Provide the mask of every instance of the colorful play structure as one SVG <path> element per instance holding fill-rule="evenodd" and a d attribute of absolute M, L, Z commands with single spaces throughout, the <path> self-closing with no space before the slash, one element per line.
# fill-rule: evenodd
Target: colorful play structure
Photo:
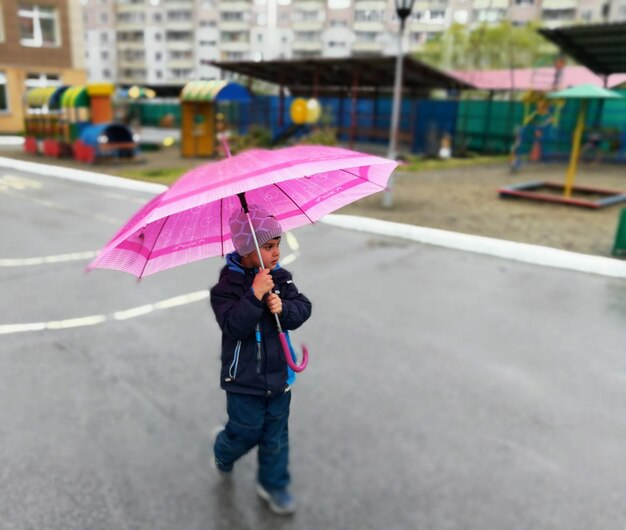
<path fill-rule="evenodd" d="M 107 83 L 96 83 L 83 86 L 68 86 L 33 88 L 26 92 L 25 99 L 26 112 L 24 123 L 25 138 L 24 147 L 26 152 L 52 157 L 72 157 L 77 160 L 89 163 L 93 163 L 102 158 L 133 158 L 137 151 L 137 143 L 131 130 L 125 125 L 113 122 L 112 96 L 114 92 L 114 85 Z"/>
<path fill-rule="evenodd" d="M 251 99 L 249 91 L 243 86 L 234 82 L 220 81 L 191 81 L 185 85 L 180 95 L 181 109 L 181 156 L 186 157 L 210 157 L 215 154 L 217 145 L 217 122 L 219 118 L 218 103 L 249 103 Z"/>
<path fill-rule="evenodd" d="M 540 181 L 527 182 L 504 187 L 498 190 L 500 197 L 507 198 L 515 197 L 591 208 L 601 208 L 626 201 L 626 192 L 579 186 L 575 186 L 575 178 L 580 157 L 583 134 L 587 126 L 588 105 L 590 101 L 602 102 L 606 100 L 621 100 L 621 95 L 616 92 L 592 85 L 581 85 L 548 94 L 545 99 L 537 100 L 538 115 L 548 118 L 544 120 L 545 126 L 550 125 L 558 126 L 558 111 L 549 112 L 549 108 L 553 105 L 556 110 L 568 100 L 579 101 L 579 106 L 576 125 L 572 134 L 570 156 L 564 184 Z M 541 160 L 541 153 L 535 154 L 535 160 Z M 535 149 L 540 150 L 540 136 Z M 532 158 L 534 146 L 530 153 Z M 541 127 L 535 131 L 542 131 Z"/>
<path fill-rule="evenodd" d="M 529 141 L 528 136 L 532 136 L 530 149 L 528 153 L 528 160 L 534 162 L 540 161 L 542 157 L 542 141 L 547 127 L 558 127 L 561 110 L 565 103 L 563 100 L 548 100 L 546 93 L 539 91 L 528 91 L 521 98 L 523 105 L 523 116 L 521 124 L 516 127 L 514 139 L 510 152 L 510 168 L 512 172 L 519 171 L 522 161 L 521 151 L 525 143 Z"/>

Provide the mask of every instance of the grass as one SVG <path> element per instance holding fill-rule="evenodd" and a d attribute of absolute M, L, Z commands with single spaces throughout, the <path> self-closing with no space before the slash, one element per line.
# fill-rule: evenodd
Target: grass
<path fill-rule="evenodd" d="M 443 170 L 451 168 L 464 167 L 470 167 L 488 164 L 502 163 L 508 160 L 508 155 L 500 155 L 498 156 L 473 156 L 469 158 L 452 158 L 447 160 L 437 159 L 429 159 L 417 156 L 411 156 L 406 164 L 401 166 L 399 170 L 403 172 L 415 172 L 431 170 Z M 188 166 L 171 166 L 143 168 L 144 169 L 136 168 L 122 170 L 117 173 L 120 177 L 162 184 L 169 186 L 187 171 L 200 163 L 196 160 Z"/>
<path fill-rule="evenodd" d="M 400 171 L 407 171 L 414 172 L 430 170 L 440 170 L 461 167 L 470 167 L 488 164 L 504 163 L 509 159 L 508 155 L 495 155 L 491 156 L 475 156 L 468 158 L 452 158 L 445 160 L 416 157 L 410 157 L 406 164 L 400 167 Z"/>
<path fill-rule="evenodd" d="M 118 173 L 121 177 L 137 180 L 145 181 L 162 184 L 170 185 L 186 172 L 190 168 L 184 167 L 163 167 L 165 168 L 139 169 L 125 170 Z"/>

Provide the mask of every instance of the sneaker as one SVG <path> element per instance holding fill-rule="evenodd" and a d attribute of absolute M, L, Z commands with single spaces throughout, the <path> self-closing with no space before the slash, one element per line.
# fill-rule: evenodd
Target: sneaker
<path fill-rule="evenodd" d="M 223 477 L 227 477 L 231 476 L 232 471 L 234 467 L 232 465 L 228 467 L 224 466 L 216 459 L 214 451 L 215 443 L 219 434 L 224 430 L 224 426 L 219 426 L 213 428 L 211 438 L 213 442 L 213 455 L 211 461 L 212 465 L 219 475 Z"/>
<path fill-rule="evenodd" d="M 257 483 L 257 494 L 263 499 L 268 502 L 269 508 L 276 514 L 284 515 L 293 514 L 296 510 L 295 500 L 288 490 L 287 488 L 276 490 L 266 490 L 261 484 Z"/>

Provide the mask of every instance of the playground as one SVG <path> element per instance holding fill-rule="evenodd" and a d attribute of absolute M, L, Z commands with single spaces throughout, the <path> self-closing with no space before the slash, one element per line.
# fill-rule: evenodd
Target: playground
<path fill-rule="evenodd" d="M 522 174 L 510 174 L 508 157 L 502 156 L 472 160 L 428 161 L 414 171 L 401 167 L 397 170 L 394 191 L 394 209 L 381 208 L 380 195 L 365 199 L 342 209 L 339 213 L 363 216 L 410 224 L 545 246 L 600 256 L 610 256 L 621 209 L 619 205 L 597 210 L 518 200 L 505 200 L 498 197 L 497 188 L 519 181 L 520 177 L 529 180 L 563 181 L 566 163 L 535 164 L 523 167 Z M 181 157 L 177 145 L 157 151 L 141 153 L 139 160 L 104 164 L 86 168 L 84 164 L 70 159 L 45 158 L 25 153 L 18 147 L 0 149 L 0 155 L 30 161 L 64 166 L 135 178 L 155 182 L 166 182 L 185 170 L 206 162 L 206 159 Z M 576 181 L 580 185 L 613 189 L 624 189 L 626 184 L 623 165 L 590 162 L 582 164 Z M 365 150 L 372 146 L 356 144 L 355 149 Z"/>

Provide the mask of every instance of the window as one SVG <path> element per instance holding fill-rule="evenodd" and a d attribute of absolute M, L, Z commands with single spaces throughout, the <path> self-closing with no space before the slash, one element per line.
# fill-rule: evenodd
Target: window
<path fill-rule="evenodd" d="M 425 16 L 425 21 L 432 24 L 445 23 L 445 10 L 429 10 L 431 11 L 426 11 Z"/>
<path fill-rule="evenodd" d="M 170 50 L 168 54 L 168 59 L 173 61 L 180 60 L 192 60 L 193 58 L 193 53 L 190 51 Z"/>
<path fill-rule="evenodd" d="M 4 72 L 0 71 L 0 113 L 8 111 L 8 102 L 7 83 L 6 76 Z"/>
<path fill-rule="evenodd" d="M 356 10 L 355 13 L 355 21 L 361 22 L 362 21 L 376 21 L 381 22 L 385 20 L 385 10 Z"/>
<path fill-rule="evenodd" d="M 515 0 L 515 5 L 532 5 L 534 4 L 534 0 Z"/>
<path fill-rule="evenodd" d="M 61 86 L 61 80 L 59 74 L 33 73 L 27 73 L 25 84 L 27 88 L 43 87 L 54 86 Z"/>
<path fill-rule="evenodd" d="M 55 8 L 42 6 L 33 6 L 21 5 L 18 12 L 20 31 L 20 43 L 24 46 L 34 47 L 55 46 L 60 46 L 59 38 L 57 12 Z"/>
<path fill-rule="evenodd" d="M 244 21 L 244 12 L 226 11 L 221 13 L 221 20 L 224 21 Z"/>
<path fill-rule="evenodd" d="M 249 33 L 246 31 L 222 31 L 220 34 L 220 40 L 223 42 L 249 42 Z"/>
<path fill-rule="evenodd" d="M 302 42 L 318 42 L 321 38 L 321 33 L 314 31 L 303 31 L 301 32 L 294 32 L 294 36 L 295 40 Z"/>
<path fill-rule="evenodd" d="M 100 54 L 102 60 L 108 60 L 109 56 L 109 52 L 106 50 L 102 50 Z"/>
<path fill-rule="evenodd" d="M 100 34 L 100 40 L 101 44 L 107 44 L 109 40 L 108 38 L 108 34 L 106 31 L 102 31 Z"/>
<path fill-rule="evenodd" d="M 545 21 L 555 21 L 570 20 L 574 20 L 576 14 L 575 9 L 544 9 L 542 13 L 542 19 Z"/>
<path fill-rule="evenodd" d="M 181 10 L 177 10 L 173 11 L 167 11 L 167 21 L 172 22 L 188 22 L 192 20 L 192 12 L 188 10 L 187 11 Z"/>
<path fill-rule="evenodd" d="M 166 41 L 171 42 L 190 42 L 193 36 L 191 31 L 166 31 Z"/>
<path fill-rule="evenodd" d="M 123 12 L 117 14 L 117 22 L 123 24 L 143 24 L 145 20 L 145 14 L 141 12 Z"/>
<path fill-rule="evenodd" d="M 111 73 L 109 69 L 103 69 L 102 72 L 102 77 L 105 79 L 110 79 L 111 77 Z"/>
<path fill-rule="evenodd" d="M 365 42 L 376 42 L 378 35 L 378 33 L 374 32 L 363 32 L 357 31 L 356 33 L 355 31 L 356 38 L 358 41 Z"/>

